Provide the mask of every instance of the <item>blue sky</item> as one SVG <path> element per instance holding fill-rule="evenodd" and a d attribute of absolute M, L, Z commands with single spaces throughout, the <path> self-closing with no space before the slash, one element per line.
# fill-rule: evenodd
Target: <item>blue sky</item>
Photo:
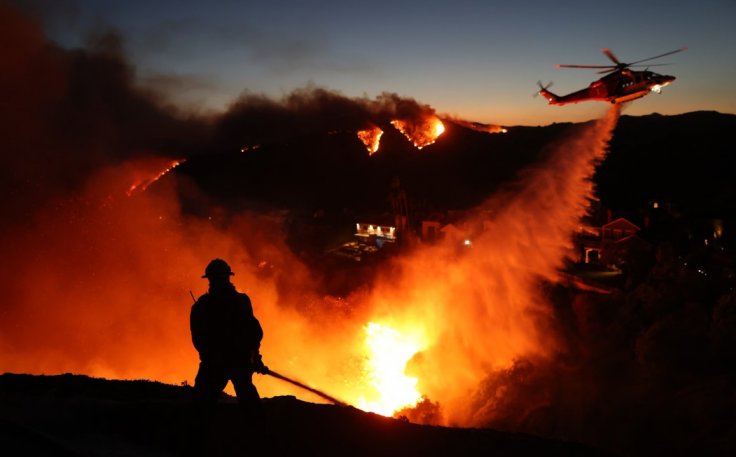
<path fill-rule="evenodd" d="M 541 97 L 533 98 L 537 80 L 554 81 L 553 91 L 563 94 L 582 88 L 598 77 L 592 70 L 555 69 L 553 63 L 608 64 L 600 49 L 608 46 L 622 61 L 635 61 L 685 46 L 689 51 L 656 61 L 673 65 L 651 69 L 679 78 L 660 95 L 651 95 L 635 102 L 625 109 L 625 114 L 673 114 L 697 110 L 714 110 L 736 114 L 736 0 L 666 1 L 470 1 L 283 1 L 193 1 L 27 0 L 43 15 L 50 38 L 65 47 L 83 46 L 90 32 L 112 28 L 123 34 L 126 50 L 142 83 L 162 89 L 179 105 L 206 110 L 222 110 L 242 92 L 264 93 L 275 98 L 308 84 L 335 90 L 351 97 L 366 95 L 371 98 L 386 90 L 432 105 L 438 112 L 477 121 L 507 125 L 543 125 L 553 122 L 577 121 L 598 117 L 607 107 L 598 101 L 563 107 L 549 107 Z"/>

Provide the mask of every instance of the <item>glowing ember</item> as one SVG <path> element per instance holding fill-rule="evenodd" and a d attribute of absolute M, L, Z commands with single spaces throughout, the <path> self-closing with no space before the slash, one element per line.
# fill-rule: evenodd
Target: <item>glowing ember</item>
<path fill-rule="evenodd" d="M 419 121 L 398 120 L 391 121 L 391 124 L 396 128 L 419 149 L 434 143 L 439 136 L 445 131 L 444 125 L 439 118 L 435 116 L 431 116 Z"/>
<path fill-rule="evenodd" d="M 135 183 L 130 186 L 126 193 L 128 196 L 132 196 L 136 192 L 142 192 L 146 190 L 150 185 L 175 168 L 185 161 L 187 159 L 182 159 L 180 160 L 174 160 L 169 162 L 163 170 L 155 174 L 155 175 L 137 179 Z"/>
<path fill-rule="evenodd" d="M 404 374 L 406 364 L 414 355 L 426 346 L 417 335 L 407 336 L 387 326 L 371 322 L 365 326 L 367 348 L 370 354 L 367 363 L 369 371 L 368 375 L 371 385 L 376 389 L 377 395 L 375 400 L 358 399 L 357 406 L 361 409 L 390 417 L 396 411 L 402 408 L 415 406 L 423 397 L 416 388 L 418 379 Z"/>
<path fill-rule="evenodd" d="M 357 133 L 358 138 L 364 143 L 370 155 L 371 155 L 378 151 L 381 135 L 382 137 L 383 131 L 378 127 L 375 126 L 368 129 L 359 131 Z"/>

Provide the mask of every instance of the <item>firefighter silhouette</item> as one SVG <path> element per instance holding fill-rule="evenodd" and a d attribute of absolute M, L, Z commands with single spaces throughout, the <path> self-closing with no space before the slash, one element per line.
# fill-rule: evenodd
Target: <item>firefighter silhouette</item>
<path fill-rule="evenodd" d="M 252 381 L 253 374 L 269 372 L 261 360 L 259 349 L 263 334 L 261 326 L 253 312 L 251 301 L 247 295 L 236 290 L 229 278 L 234 274 L 227 262 L 219 258 L 213 260 L 208 264 L 202 277 L 209 280 L 209 291 L 197 299 L 191 309 L 190 326 L 193 345 L 199 353 L 200 361 L 193 390 L 198 417 L 197 422 L 205 428 L 210 422 L 220 396 L 229 381 L 233 383 L 239 406 L 252 426 L 262 419 L 263 413 L 259 395 Z"/>

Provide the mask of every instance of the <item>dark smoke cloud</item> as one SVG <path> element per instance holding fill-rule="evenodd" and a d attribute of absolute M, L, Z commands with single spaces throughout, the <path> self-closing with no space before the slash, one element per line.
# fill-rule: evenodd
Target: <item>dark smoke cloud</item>
<path fill-rule="evenodd" d="M 221 151 L 223 143 L 240 145 L 251 137 L 270 139 L 353 127 L 431 108 L 390 95 L 375 100 L 349 99 L 331 91 L 311 88 L 299 90 L 277 102 L 255 95 L 239 100 L 228 113 L 206 119 L 188 116 L 169 107 L 161 95 L 140 88 L 134 68 L 126 61 L 120 36 L 110 32 L 93 35 L 84 49 L 66 50 L 48 42 L 39 23 L 16 9 L 2 5 L 2 38 L 18 47 L 4 47 L 0 79 L 5 104 L 0 120 L 3 145 L 0 167 L 4 217 L 0 240 L 4 254 L 0 284 L 4 297 L 0 310 L 0 369 L 37 373 L 78 372 L 104 376 L 147 377 L 173 382 L 192 377 L 194 356 L 187 334 L 188 289 L 202 293 L 201 269 L 212 257 L 226 257 L 237 271 L 236 286 L 250 293 L 260 318 L 269 330 L 264 356 L 295 362 L 293 341 L 311 338 L 313 351 L 333 347 L 332 362 L 313 365 L 312 380 L 333 379 L 345 358 L 335 342 L 348 340 L 334 332 L 325 338 L 324 327 L 310 328 L 329 307 L 316 291 L 308 271 L 286 247 L 281 218 L 250 214 L 230 214 L 208 201 L 209 220 L 183 214 L 179 198 L 184 180 L 162 180 L 155 186 L 126 195 L 132 184 L 148 183 L 175 159 Z M 353 339 L 361 323 L 345 325 Z"/>
<path fill-rule="evenodd" d="M 13 7 L 3 4 L 0 8 L 0 38 L 13 46 L 5 46 L 0 64 L 0 89 L 4 105 L 0 117 L 0 132 L 5 143 L 0 160 L 0 184 L 7 212 L 12 216 L 25 215 L 51 196 L 75 189 L 92 173 L 101 167 L 133 157 L 147 155 L 187 156 L 204 138 L 205 124 L 166 107 L 163 99 L 136 86 L 134 68 L 123 58 L 121 37 L 111 32 L 91 36 L 86 49 L 66 50 L 49 43 L 38 23 Z"/>
<path fill-rule="evenodd" d="M 195 361 L 186 330 L 188 288 L 201 293 L 203 284 L 195 282 L 207 260 L 224 254 L 233 260 L 238 286 L 249 291 L 269 333 L 264 354 L 301 368 L 348 344 L 368 316 L 360 315 L 344 326 L 334 315 L 347 316 L 356 311 L 335 299 L 331 307 L 310 288 L 310 273 L 285 246 L 279 219 L 244 214 L 219 226 L 181 214 L 174 184 L 169 182 L 156 192 L 128 199 L 123 194 L 149 157 L 184 157 L 317 132 L 359 129 L 434 112 L 430 107 L 388 92 L 376 98 L 348 98 L 329 90 L 311 87 L 295 91 L 279 101 L 248 93 L 235 102 L 225 114 L 208 119 L 192 118 L 167 106 L 164 97 L 138 87 L 134 68 L 125 60 L 119 35 L 100 34 L 84 49 L 66 50 L 49 43 L 38 23 L 5 4 L 0 5 L 0 38 L 4 44 L 0 61 L 0 136 L 4 141 L 0 157 L 0 189 L 3 203 L 2 244 L 4 257 L 0 272 L 0 368 L 38 372 L 74 371 L 115 376 L 150 376 L 173 383 L 193 374 Z M 587 442 L 628 455 L 730 455 L 736 447 L 736 392 L 733 368 L 736 364 L 736 294 L 716 288 L 662 248 L 651 269 L 639 282 L 609 296 L 580 293 L 560 285 L 546 285 L 543 291 L 550 305 L 541 324 L 554 353 L 546 357 L 523 356 L 504 369 L 490 369 L 474 391 L 461 399 L 473 413 L 473 424 Z M 325 365 L 305 374 L 305 379 L 327 382 L 350 370 L 339 351 Z M 431 422 L 440 420 L 442 406 L 428 399 L 414 417 Z M 458 362 L 439 347 L 435 355 L 442 370 Z M 293 341 L 310 342 L 310 354 L 293 357 Z M 447 290 L 452 311 L 459 306 L 456 290 Z M 447 269 L 442 267 L 435 284 L 447 282 Z M 303 323 L 303 316 L 322 325 L 313 328 Z M 499 237 L 514 233 L 506 227 L 498 227 Z M 508 317 L 496 306 L 489 308 L 501 319 Z M 483 327 L 484 315 L 478 314 L 473 323 Z M 513 263 L 501 258 L 501 271 Z M 439 314 L 442 323 L 455 313 Z M 557 227 L 553 217 L 543 227 Z M 468 282 L 459 273 L 455 281 Z"/>
<path fill-rule="evenodd" d="M 36 21 L 15 8 L 3 4 L 0 8 L 3 25 L 0 37 L 6 42 L 15 44 L 5 48 L 1 68 L 0 83 L 6 108 L 0 115 L 0 129 L 9 147 L 2 151 L 2 191 L 14 197 L 7 203 L 16 208 L 33 207 L 56 192 L 77 189 L 84 179 L 103 166 L 120 162 L 132 157 L 156 155 L 181 158 L 197 153 L 239 150 L 243 145 L 281 140 L 305 134 L 335 131 L 357 131 L 375 124 L 384 125 L 394 119 L 412 119 L 435 112 L 432 108 L 396 94 L 384 93 L 374 99 L 346 97 L 340 93 L 317 87 L 298 89 L 278 100 L 255 94 L 244 94 L 223 114 L 204 117 L 177 110 L 161 94 L 189 88 L 202 88 L 203 81 L 175 75 L 154 75 L 141 83 L 137 78 L 135 68 L 126 60 L 122 38 L 115 31 L 99 31 L 89 36 L 87 47 L 68 51 L 48 42 L 41 27 Z"/>
<path fill-rule="evenodd" d="M 373 99 L 365 97 L 357 98 L 349 98 L 337 92 L 312 86 L 290 92 L 280 100 L 274 100 L 263 95 L 247 94 L 242 95 L 217 122 L 217 138 L 223 149 L 233 150 L 247 144 L 275 141 L 300 135 L 336 131 L 356 132 L 374 125 L 385 125 L 396 119 L 421 119 L 435 113 L 432 107 L 419 103 L 413 99 L 386 92 Z"/>
<path fill-rule="evenodd" d="M 121 38 L 112 32 L 93 35 L 85 49 L 65 50 L 48 42 L 39 24 L 15 8 L 0 6 L 0 37 L 18 46 L 4 46 L 0 62 L 1 118 L 0 187 L 3 197 L 3 218 L 0 243 L 4 257 L 0 269 L 0 371 L 39 373 L 75 372 L 107 377 L 148 378 L 171 382 L 192 381 L 197 361 L 188 334 L 189 290 L 201 295 L 207 284 L 200 277 L 204 265 L 214 257 L 227 257 L 237 273 L 236 286 L 249 292 L 272 342 L 263 355 L 279 353 L 278 343 L 299 330 L 300 321 L 277 326 L 283 303 L 307 297 L 298 284 L 310 284 L 309 274 L 284 245 L 280 219 L 254 214 L 240 214 L 215 222 L 182 215 L 179 198 L 180 184 L 174 180 L 163 180 L 153 187 L 126 195 L 132 184 L 149 182 L 175 159 L 208 152 L 209 120 L 190 117 L 167 106 L 162 96 L 139 88 L 134 68 L 125 60 Z M 241 234 L 248 234 L 246 246 Z"/>

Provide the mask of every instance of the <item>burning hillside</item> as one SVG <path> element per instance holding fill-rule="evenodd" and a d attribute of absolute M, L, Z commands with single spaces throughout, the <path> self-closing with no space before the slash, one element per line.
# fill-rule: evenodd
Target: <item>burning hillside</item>
<path fill-rule="evenodd" d="M 390 122 L 403 134 L 419 149 L 423 148 L 434 143 L 436 140 L 445 130 L 443 123 L 437 117 L 431 117 L 417 121 L 395 120 Z"/>
<path fill-rule="evenodd" d="M 380 140 L 386 128 L 395 128 L 418 150 L 433 144 L 447 129 L 440 117 L 431 106 L 419 103 L 413 99 L 386 92 L 372 99 L 366 97 L 350 98 L 322 88 L 308 87 L 293 92 L 277 101 L 261 95 L 245 94 L 235 101 L 226 113 L 215 121 L 215 140 L 222 151 L 233 151 L 240 148 L 242 144 L 265 144 L 282 143 L 294 137 L 307 137 L 314 134 L 347 132 L 357 137 L 371 155 L 380 150 Z M 454 123 L 483 133 L 503 133 L 507 130 L 499 126 L 486 125 L 453 118 Z"/>
<path fill-rule="evenodd" d="M 126 192 L 128 196 L 132 196 L 136 192 L 144 192 L 148 187 L 185 161 L 186 160 L 166 160 L 165 162 L 152 165 L 152 169 L 157 170 L 155 171 L 146 173 L 135 179 L 133 183 Z"/>
<path fill-rule="evenodd" d="M 414 119 L 402 120 L 398 119 L 390 121 L 390 124 L 399 131 L 419 150 L 434 143 L 437 139 L 445 130 L 444 124 L 438 117 L 432 114 L 427 114 Z M 379 150 L 381 137 L 384 132 L 379 127 L 373 126 L 367 129 L 358 131 L 357 136 L 365 145 L 370 155 L 374 154 Z"/>
<path fill-rule="evenodd" d="M 536 273 L 548 276 L 564 255 L 561 249 L 544 271 L 525 271 L 517 275 L 521 285 L 497 279 L 502 296 L 496 297 L 485 280 L 481 289 L 459 287 L 436 289 L 428 273 L 446 271 L 453 277 L 496 274 L 494 267 L 474 253 L 486 250 L 480 238 L 473 252 L 457 259 L 449 246 L 441 246 L 400 259 L 390 287 L 378 287 L 344 299 L 349 312 L 336 318 L 311 282 L 311 272 L 286 248 L 277 219 L 247 213 L 216 223 L 181 213 L 173 181 L 158 186 L 155 193 L 145 189 L 185 159 L 146 159 L 142 149 L 161 155 L 172 153 L 158 137 L 145 138 L 131 125 L 129 136 L 107 135 L 107 130 L 81 130 L 111 151 L 87 165 L 88 173 L 68 190 L 50 187 L 53 196 L 40 202 L 28 222 L 6 227 L 5 233 L 16 241 L 6 250 L 17 274 L 24 279 L 5 286 L 9 299 L 5 322 L 15 323 L 3 330 L 4 366 L 9 370 L 38 372 L 77 371 L 101 376 L 144 377 L 175 381 L 191 376 L 193 357 L 186 332 L 187 290 L 202 291 L 202 283 L 191 283 L 209 257 L 229 257 L 236 268 L 238 286 L 248 290 L 269 333 L 263 350 L 267 360 L 277 360 L 348 401 L 388 414 L 417 402 L 424 395 L 441 404 L 449 420 L 467 424 L 474 422 L 452 404 L 461 392 L 474 387 L 483 377 L 470 348 L 454 330 L 434 321 L 447 311 L 452 293 L 463 297 L 472 313 L 445 321 L 458 324 L 495 304 L 508 311 L 493 313 L 503 320 L 518 314 L 518 323 L 502 326 L 504 345 L 491 350 L 482 364 L 491 369 L 508 365 L 516 356 L 541 351 L 541 344 L 528 314 L 541 299 L 517 296 L 531 287 Z M 373 99 L 349 99 L 321 89 L 297 91 L 277 103 L 260 96 L 243 96 L 221 118 L 213 120 L 212 141 L 239 151 L 243 144 L 260 144 L 311 131 L 360 131 L 363 125 L 393 125 L 419 149 L 433 143 L 445 128 L 431 107 L 388 93 Z M 163 119 L 166 115 L 136 87 L 114 41 L 101 40 L 99 52 L 50 54 L 40 43 L 33 52 L 53 66 L 59 60 L 96 69 L 121 83 L 118 90 L 131 94 L 114 100 L 137 98 L 142 109 Z M 97 105 L 80 103 L 79 94 L 59 86 L 58 95 L 38 103 L 39 109 L 54 111 L 73 105 L 77 111 L 67 113 L 68 121 L 117 122 L 116 113 L 133 109 L 130 105 L 110 106 L 100 116 Z M 71 132 L 59 132 L 32 115 L 27 126 L 57 149 L 88 147 Z M 436 379 L 435 347 L 440 344 L 452 349 L 444 354 L 466 360 L 450 375 L 454 391 Z M 57 73 L 67 78 L 68 84 L 95 93 L 95 87 L 83 86 L 87 73 L 65 73 L 61 64 Z M 396 360 L 381 360 L 385 347 L 406 347 Z M 295 351 L 292 341 L 308 342 L 309 356 Z M 21 30 L 41 36 L 32 24 L 17 20 Z M 74 161 L 38 171 L 59 174 Z M 420 375 L 402 380 L 407 361 Z M 276 267 L 267 277 L 258 266 L 265 262 Z M 472 332 L 485 332 L 496 324 L 491 320 Z M 548 243 L 565 246 L 565 232 Z M 169 119 L 168 126 L 188 128 L 188 123 Z M 265 395 L 282 387 L 265 384 Z M 422 275 L 415 271 L 415 265 L 425 265 Z M 19 147 L 29 143 L 18 137 Z M 585 175 L 568 178 L 584 181 Z"/>
<path fill-rule="evenodd" d="M 448 424 L 477 425 L 488 419 L 467 411 L 464 396 L 494 370 L 507 368 L 519 357 L 544 357 L 551 346 L 539 326 L 546 305 L 534 289 L 539 277 L 553 279 L 565 255 L 570 234 L 584 211 L 593 164 L 601 155 L 612 123 L 590 126 L 575 146 L 551 155 L 549 166 L 529 174 L 519 195 L 487 201 L 497 214 L 494 225 L 476 238 L 473 250 L 458 255 L 452 241 L 399 258 L 392 279 L 344 300 L 342 313 L 332 308 L 311 284 L 310 273 L 289 251 L 279 234 L 279 220 L 246 213 L 221 226 L 180 214 L 173 187 L 159 186 L 157 192 L 139 192 L 131 199 L 123 198 L 130 182 L 138 182 L 142 164 L 133 162 L 97 173 L 80 193 L 42 209 L 9 252 L 20 272 L 29 271 L 37 287 L 22 281 L 6 286 L 15 304 L 6 322 L 27 322 L 23 326 L 6 329 L 4 343 L 11 346 L 3 365 L 14 371 L 48 372 L 75 371 L 110 377 L 146 377 L 174 382 L 192 376 L 193 351 L 188 350 L 186 290 L 202 291 L 202 282 L 194 282 L 208 258 L 223 254 L 232 260 L 237 275 L 235 283 L 252 296 L 256 310 L 268 332 L 263 348 L 265 360 L 282 361 L 285 371 L 292 371 L 350 403 L 389 415 L 426 397 L 440 404 Z M 531 250 L 525 234 L 535 230 L 534 225 L 553 219 L 562 227 L 547 240 L 538 239 Z M 266 379 L 260 387 L 266 396 L 284 390 Z M 43 239 L 44 258 L 23 256 Z M 265 277 L 258 267 L 264 260 L 278 268 Z M 554 204 L 547 199 L 551 188 L 562 198 Z M 40 313 L 48 317 L 32 324 L 31 317 Z M 561 175 L 554 165 L 560 163 L 568 173 Z M 45 310 L 51 296 L 56 306 Z M 536 221 L 522 217 L 535 212 Z M 408 365 L 412 377 L 402 374 Z"/>
<path fill-rule="evenodd" d="M 358 138 L 364 143 L 370 155 L 374 154 L 378 151 L 380 144 L 380 139 L 384 132 L 377 126 L 373 126 L 367 129 L 358 131 L 357 134 Z"/>
<path fill-rule="evenodd" d="M 114 36 L 100 37 L 91 50 L 66 51 L 47 43 L 37 25 L 7 7 L 1 7 L 11 26 L 2 29 L 6 41 L 25 45 L 11 68 L 0 73 L 4 88 L 24 87 L 32 98 L 9 97 L 12 115 L 3 114 L 2 184 L 8 210 L 0 231 L 5 261 L 0 279 L 4 295 L 0 323 L 0 367 L 4 371 L 39 373 L 74 372 L 109 378 L 154 379 L 171 383 L 191 382 L 198 362 L 187 331 L 191 297 L 206 291 L 201 269 L 214 257 L 226 258 L 233 267 L 235 287 L 249 294 L 266 334 L 261 348 L 266 364 L 278 372 L 296 376 L 352 405 L 386 415 L 400 414 L 416 422 L 506 429 L 582 439 L 629 451 L 639 442 L 625 413 L 666 383 L 653 382 L 666 354 L 663 343 L 685 322 L 698 322 L 693 338 L 702 343 L 712 324 L 719 330 L 704 340 L 721 351 L 728 341 L 732 299 L 724 296 L 710 317 L 698 307 L 687 307 L 671 316 L 650 303 L 645 289 L 605 310 L 616 317 L 601 316 L 588 299 L 557 285 L 575 233 L 593 195 L 592 174 L 605 155 L 620 113 L 615 107 L 596 121 L 580 125 L 555 125 L 544 131 L 517 129 L 500 136 L 442 121 L 431 107 L 388 92 L 374 98 L 350 98 L 319 88 L 299 89 L 279 100 L 246 93 L 225 112 L 205 119 L 168 111 L 157 96 L 139 88 Z M 319 272 L 290 247 L 283 212 L 257 211 L 263 207 L 321 209 L 316 203 L 344 210 L 357 195 L 385 207 L 385 183 L 397 175 L 426 200 L 464 204 L 470 216 L 456 223 L 470 228 L 468 244 L 450 234 L 444 240 L 403 251 L 376 269 L 374 276 L 344 296 L 326 295 Z M 292 393 L 318 401 L 271 378 L 256 379 L 263 397 Z M 703 391 L 728 392 L 730 377 Z M 662 398 L 682 398 L 679 385 Z M 532 146 L 523 151 L 509 150 L 525 140 Z M 483 136 L 483 142 L 459 142 L 465 138 Z M 595 340 L 596 330 L 609 339 Z M 681 284 L 671 278 L 658 283 Z M 615 441 L 626 435 L 624 447 Z"/>

